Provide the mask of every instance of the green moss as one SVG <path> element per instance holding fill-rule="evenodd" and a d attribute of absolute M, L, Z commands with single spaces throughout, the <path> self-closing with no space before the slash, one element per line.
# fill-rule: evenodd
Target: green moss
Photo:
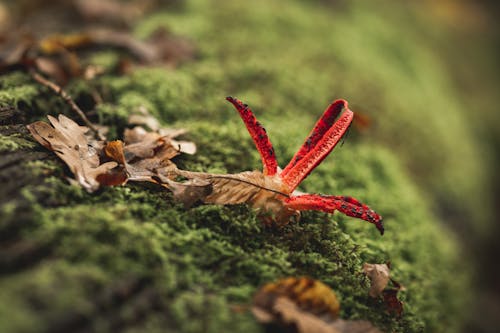
<path fill-rule="evenodd" d="M 27 140 L 24 135 L 20 134 L 4 135 L 0 134 L 0 152 L 9 152 L 21 149 L 31 149 L 37 146 L 32 140 Z"/>
<path fill-rule="evenodd" d="M 455 273 L 461 267 L 457 250 L 448 235 L 428 213 L 422 198 L 402 173 L 393 155 L 374 146 L 348 145 L 336 153 L 334 173 L 329 158 L 303 186 L 307 190 L 356 195 L 378 209 L 386 218 L 387 233 L 382 239 L 372 225 L 342 216 L 334 217 L 319 213 L 305 213 L 300 222 L 278 230 L 265 228 L 247 207 L 200 206 L 186 210 L 173 202 L 168 192 L 155 187 L 134 186 L 107 188 L 97 195 L 66 184 L 60 177 L 49 178 L 43 185 L 28 192 L 35 208 L 36 227 L 23 234 L 22 238 L 40 248 L 50 248 L 50 254 L 36 265 L 36 271 L 26 270 L 2 280 L 2 286 L 15 286 L 14 290 L 41 290 L 30 294 L 18 293 L 19 303 L 10 304 L 10 310 L 28 315 L 33 322 L 33 327 L 24 321 L 9 321 L 9 330 L 50 326 L 54 319 L 68 315 L 66 302 L 73 298 L 79 301 L 69 312 L 91 327 L 110 329 L 98 309 L 102 301 L 95 295 L 115 292 L 116 285 L 130 280 L 140 285 L 138 295 L 150 289 L 159 297 L 162 315 L 148 308 L 147 321 L 139 326 L 151 322 L 185 332 L 215 332 L 232 328 L 236 330 L 261 331 L 248 313 L 239 314 L 236 321 L 229 305 L 247 303 L 259 285 L 284 276 L 313 276 L 332 286 L 341 299 L 343 317 L 369 319 L 390 330 L 410 332 L 433 331 L 453 327 L 455 312 L 460 310 L 464 297 L 460 290 L 465 282 L 456 278 Z M 408 288 L 401 296 L 406 303 L 405 314 L 402 320 L 394 321 L 384 310 L 383 305 L 367 297 L 368 281 L 360 272 L 363 262 L 382 262 L 388 260 L 394 264 L 394 277 Z M 139 310 L 134 293 L 117 307 L 108 306 L 111 314 L 124 321 Z M 212 164 L 220 158 L 207 148 L 188 160 L 181 158 L 180 162 L 193 165 L 198 162 Z M 197 135 L 219 140 L 214 127 L 196 125 L 200 131 Z M 48 304 L 45 300 L 55 287 L 65 291 Z M 28 294 L 30 300 L 40 303 L 36 312 L 28 306 Z M 248 138 L 242 146 L 234 142 L 233 153 L 250 144 Z M 434 317 L 443 307 L 448 311 L 439 318 Z M 254 158 L 246 162 L 242 159 L 243 166 L 256 162 Z M 237 133 L 236 128 L 228 125 L 227 131 Z M 362 156 L 362 161 L 355 160 L 353 156 Z M 229 140 L 237 139 L 226 133 Z"/>
<path fill-rule="evenodd" d="M 233 315 L 227 307 L 233 302 L 246 303 L 260 284 L 286 275 L 310 275 L 331 285 L 341 297 L 344 317 L 367 318 L 396 330 L 411 332 L 422 330 L 426 323 L 429 330 L 441 330 L 454 312 L 454 305 L 444 303 L 460 301 L 460 297 L 450 298 L 450 294 L 458 295 L 461 282 L 452 276 L 458 261 L 456 250 L 446 242 L 447 232 L 439 228 L 437 222 L 425 213 L 426 207 L 397 167 L 392 155 L 374 148 L 359 146 L 350 154 L 337 154 L 342 158 L 333 176 L 327 163 L 304 185 L 309 190 L 357 195 L 387 216 L 387 235 L 381 240 L 371 225 L 340 217 L 341 224 L 322 214 L 305 214 L 302 222 L 278 231 L 265 229 L 246 207 L 226 207 L 204 206 L 186 210 L 174 204 L 167 193 L 157 188 L 132 187 L 104 189 L 100 194 L 89 195 L 79 188 L 66 185 L 60 176 L 50 178 L 40 187 L 28 191 L 38 197 L 35 232 L 30 228 L 24 236 L 26 240 L 50 249 L 49 260 L 45 259 L 36 266 L 47 271 L 49 282 L 67 295 L 45 304 L 46 294 L 30 294 L 43 310 L 30 311 L 25 302 L 9 304 L 9 311 L 25 314 L 34 321 L 33 327 L 49 326 L 53 317 L 67 317 L 67 297 L 80 300 L 71 311 L 94 327 L 106 327 L 96 308 L 95 295 L 113 289 L 117 282 L 129 274 L 140 280 L 144 279 L 167 305 L 165 318 L 152 312 L 147 319 L 164 327 L 166 319 L 176 329 L 188 332 L 200 331 L 203 326 L 214 332 L 234 326 L 237 331 L 249 325 L 248 332 L 259 329 L 247 313 L 241 320 L 229 320 Z M 257 164 L 255 153 L 247 154 L 252 149 L 249 140 L 240 144 L 241 131 L 230 125 L 222 129 L 206 124 L 192 126 L 199 131 L 191 136 L 205 139 L 200 141 L 200 155 L 188 158 L 179 158 L 178 162 L 194 169 L 238 171 Z M 394 276 L 409 288 L 404 297 L 407 307 L 404 320 L 396 322 L 384 313 L 382 306 L 366 297 L 367 280 L 360 275 L 361 262 L 391 260 L 395 268 Z M 15 283 L 19 289 L 32 290 L 33 271 L 23 271 L 24 279 L 14 275 L 1 282 L 3 288 Z M 68 283 L 76 278 L 71 273 L 85 274 L 87 267 L 97 271 L 100 278 L 90 279 L 97 288 L 90 291 L 81 288 L 80 282 Z M 125 301 L 124 309 L 112 309 L 121 318 L 128 311 L 138 311 L 134 299 Z M 24 320 L 10 320 L 6 331 L 25 329 L 31 331 Z M 443 308 L 447 308 L 447 318 L 433 318 L 433 314 Z M 362 163 L 354 162 L 354 156 L 364 156 Z M 59 266 L 64 267 L 59 275 L 51 275 Z M 46 292 L 47 285 L 40 283 L 37 288 Z M 132 310 L 125 310 L 130 301 Z"/>
<path fill-rule="evenodd" d="M 29 76 L 23 73 L 18 72 L 14 72 L 7 75 L 0 76 L 0 106 L 11 106 L 18 107 L 20 104 L 30 106 L 34 98 L 38 95 L 38 90 L 34 82 L 30 80 Z"/>

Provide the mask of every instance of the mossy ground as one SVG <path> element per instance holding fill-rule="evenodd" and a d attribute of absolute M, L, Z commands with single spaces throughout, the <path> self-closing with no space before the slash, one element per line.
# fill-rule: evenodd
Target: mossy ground
<path fill-rule="evenodd" d="M 90 194 L 64 181 L 69 174 L 63 164 L 28 137 L 26 130 L 1 137 L 0 148 L 5 156 L 41 154 L 39 158 L 20 166 L 29 176 L 2 198 L 1 241 L 5 250 L 0 267 L 0 332 L 75 331 L 81 328 L 103 331 L 257 332 L 263 331 L 248 312 L 233 311 L 235 305 L 248 304 L 259 285 L 286 276 L 313 276 L 331 286 L 341 299 L 341 317 L 369 319 L 385 330 L 399 332 L 455 332 L 461 324 L 460 315 L 467 300 L 468 271 L 451 233 L 429 212 L 432 202 L 426 194 L 438 189 L 451 196 L 481 186 L 476 180 L 457 181 L 457 175 L 443 171 L 442 166 L 455 163 L 459 157 L 473 173 L 481 166 L 462 113 L 438 59 L 417 41 L 410 28 L 393 31 L 384 19 L 357 5 L 333 7 L 298 1 L 280 5 L 259 0 L 250 8 L 239 2 L 226 3 L 222 10 L 214 1 L 187 1 L 181 10 L 155 14 L 136 26 L 138 36 L 144 36 L 160 24 L 192 39 L 199 47 L 198 59 L 176 69 L 144 68 L 122 77 L 108 75 L 91 82 L 72 82 L 67 88 L 83 106 L 93 88 L 100 92 L 106 103 L 97 106 L 95 120 L 111 127 L 110 138 L 119 138 L 129 112 L 142 105 L 169 126 L 189 128 L 188 138 L 198 143 L 196 156 L 178 156 L 175 161 L 183 169 L 213 172 L 237 172 L 259 168 L 259 158 L 241 121 L 223 98 L 231 94 L 250 104 L 270 135 L 282 166 L 288 161 L 331 99 L 342 97 L 374 119 L 373 129 L 364 134 L 355 131 L 303 184 L 302 191 L 352 195 L 369 204 L 385 217 L 386 233 L 382 238 L 372 225 L 338 214 L 304 213 L 301 220 L 280 230 L 264 227 L 247 206 L 202 206 L 186 209 L 174 202 L 168 192 L 152 185 L 126 185 Z M 27 75 L 16 73 L 0 77 L 0 104 L 22 109 L 25 123 L 63 112 L 75 119 L 63 102 L 32 82 Z M 405 304 L 405 314 L 399 319 L 387 314 L 382 303 L 367 297 L 368 281 L 361 273 L 362 262 L 392 262 L 393 276 L 408 289 L 400 294 Z M 419 160 L 412 168 L 428 184 L 418 188 L 407 175 L 406 163 Z M 112 66 L 117 54 L 104 52 L 94 56 L 93 61 Z M 398 12 L 388 20 L 418 20 L 407 12 Z M 463 143 L 458 147 L 452 145 L 457 138 Z"/>

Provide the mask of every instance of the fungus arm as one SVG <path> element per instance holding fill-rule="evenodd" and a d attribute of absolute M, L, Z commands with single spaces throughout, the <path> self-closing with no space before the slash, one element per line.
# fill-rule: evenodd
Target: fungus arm
<path fill-rule="evenodd" d="M 353 112 L 347 108 L 344 111 L 335 122 L 324 134 L 318 141 L 317 144 L 290 168 L 286 168 L 287 172 L 280 175 L 283 181 L 289 188 L 292 192 L 310 173 L 333 149 L 347 131 L 353 119 Z"/>
<path fill-rule="evenodd" d="M 328 130 L 334 124 L 335 120 L 345 107 L 346 109 L 348 105 L 346 100 L 339 99 L 330 104 L 324 112 L 320 119 L 319 119 L 303 144 L 284 169 L 280 175 L 284 176 L 289 173 L 292 168 L 314 148 Z"/>
<path fill-rule="evenodd" d="M 263 126 L 258 121 L 252 112 L 248 105 L 244 104 L 239 100 L 232 97 L 228 97 L 225 99 L 232 103 L 237 110 L 253 140 L 261 157 L 263 165 L 264 173 L 265 175 L 272 176 L 276 174 L 278 165 L 276 159 L 274 150 L 265 130 Z"/>
<path fill-rule="evenodd" d="M 382 217 L 366 205 L 351 197 L 347 196 L 336 196 L 312 194 L 303 194 L 305 195 L 293 196 L 285 200 L 285 202 L 287 207 L 292 209 L 301 210 L 314 210 L 332 213 L 337 210 L 346 215 L 364 220 L 368 222 L 373 223 L 382 235 L 384 232 L 383 221 Z"/>

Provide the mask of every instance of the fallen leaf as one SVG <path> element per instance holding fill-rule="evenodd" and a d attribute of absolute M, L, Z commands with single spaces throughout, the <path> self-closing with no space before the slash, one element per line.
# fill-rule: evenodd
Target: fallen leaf
<path fill-rule="evenodd" d="M 170 169 L 175 168 L 175 164 L 169 159 L 176 155 L 177 151 L 171 153 L 172 148 L 168 147 L 164 149 L 160 147 L 157 152 L 149 146 L 145 146 L 144 151 L 140 150 L 140 142 L 133 145 L 133 152 L 129 151 L 127 146 L 124 147 L 122 142 L 118 140 L 110 142 L 104 147 L 104 151 L 107 156 L 120 164 L 123 168 L 125 175 L 123 183 L 130 181 L 140 181 L 157 182 L 156 179 L 162 175 L 167 174 Z M 162 141 L 157 147 L 164 145 Z"/>
<path fill-rule="evenodd" d="M 128 121 L 129 125 L 142 125 L 147 127 L 153 132 L 149 132 L 141 126 L 137 126 L 132 129 L 126 129 L 124 135 L 124 142 L 129 145 L 136 143 L 140 143 L 144 144 L 146 141 L 151 144 L 161 139 L 167 142 L 179 152 L 194 155 L 196 152 L 196 145 L 190 141 L 183 141 L 173 140 L 177 137 L 188 132 L 184 129 L 162 128 L 158 120 L 153 116 L 143 107 L 139 107 L 136 113 L 130 114 Z"/>
<path fill-rule="evenodd" d="M 198 197 L 205 197 L 210 191 L 211 185 L 198 180 L 194 180 L 183 185 L 173 184 L 164 184 L 174 177 L 177 169 L 171 159 L 182 152 L 193 153 L 197 150 L 193 142 L 185 141 L 176 141 L 172 138 L 186 132 L 182 130 L 165 129 L 166 136 L 159 134 L 163 129 L 159 128 L 157 132 L 149 132 L 139 126 L 125 132 L 125 143 L 119 140 L 108 142 L 96 138 L 89 133 L 89 127 L 80 126 L 70 119 L 63 115 L 59 115 L 59 119 L 48 116 L 51 126 L 44 122 L 36 122 L 28 126 L 31 133 L 36 140 L 45 147 L 55 152 L 69 167 L 71 171 L 75 176 L 76 182 L 90 192 L 97 190 L 100 185 L 107 186 L 121 185 L 131 181 L 142 181 L 159 183 L 169 187 L 187 205 Z M 103 136 L 108 128 L 93 125 Z M 110 158 L 112 162 L 101 161 L 99 156 Z M 195 195 L 191 193 L 199 193 Z"/>
<path fill-rule="evenodd" d="M 149 132 L 139 125 L 131 129 L 126 129 L 124 133 L 124 141 L 113 141 L 108 143 L 104 149 L 106 155 L 124 167 L 122 171 L 126 176 L 124 182 L 131 181 L 146 181 L 159 183 L 172 190 L 177 198 L 188 207 L 200 198 L 206 196 L 210 191 L 210 184 L 201 180 L 193 180 L 182 184 L 171 181 L 177 168 L 171 159 L 181 153 L 194 154 L 197 146 L 191 141 L 177 141 L 173 139 L 187 131 L 180 129 L 168 129 L 160 128 L 160 123 L 145 110 L 141 110 L 141 115 L 130 115 L 129 124 L 146 124 L 155 131 Z"/>
<path fill-rule="evenodd" d="M 196 150 L 196 146 L 191 142 L 174 140 L 170 137 L 162 135 L 156 132 L 148 132 L 143 128 L 138 126 L 131 129 L 125 129 L 124 140 L 126 145 L 125 152 L 128 161 L 137 158 L 142 159 L 155 157 L 161 159 L 171 159 L 181 153 L 195 154 Z"/>
<path fill-rule="evenodd" d="M 387 264 L 375 264 L 365 263 L 363 266 L 363 270 L 366 275 L 370 278 L 371 282 L 371 287 L 369 293 L 371 297 L 379 297 L 387 285 L 390 279 L 390 270 Z"/>
<path fill-rule="evenodd" d="M 161 181 L 163 186 L 169 189 L 173 194 L 177 201 L 183 204 L 186 208 L 190 207 L 194 204 L 199 201 L 203 201 L 203 199 L 212 192 L 212 186 L 209 182 L 198 179 L 189 180 L 189 181 L 181 183 L 173 181 L 167 178 L 160 176 Z"/>
<path fill-rule="evenodd" d="M 397 298 L 398 294 L 400 290 L 401 289 L 394 288 L 393 289 L 385 290 L 383 291 L 382 295 L 388 312 L 394 314 L 400 318 L 403 312 L 403 305 L 404 303 Z"/>
<path fill-rule="evenodd" d="M 400 290 L 406 290 L 402 285 L 390 277 L 390 268 L 388 264 L 373 264 L 365 263 L 363 266 L 363 271 L 371 279 L 371 287 L 369 293 L 370 296 L 375 298 L 382 296 L 382 297 L 387 308 L 388 312 L 401 316 L 403 312 L 403 302 L 398 299 L 397 296 Z M 386 288 L 390 280 L 393 286 L 387 290 Z"/>
<path fill-rule="evenodd" d="M 203 200 L 205 203 L 218 204 L 237 204 L 256 201 L 263 196 L 276 195 L 287 196 L 275 190 L 270 182 L 273 180 L 263 177 L 261 172 L 255 171 L 248 171 L 236 174 L 215 174 L 199 172 L 193 172 L 181 170 L 176 170 L 174 174 L 192 180 L 197 179 L 209 182 L 213 188 L 212 192 Z"/>
<path fill-rule="evenodd" d="M 100 184 L 96 177 L 107 173 L 118 165 L 116 162 L 109 162 L 101 164 L 99 158 L 98 153 L 89 143 L 88 137 L 85 135 L 90 131 L 87 127 L 79 125 L 70 119 L 63 115 L 59 115 L 58 119 L 48 115 L 48 118 L 52 126 L 44 122 L 40 121 L 28 125 L 28 129 L 36 140 L 45 147 L 55 152 L 57 156 L 65 162 L 75 176 L 77 182 L 89 192 L 93 192 L 99 188 Z"/>
<path fill-rule="evenodd" d="M 177 169 L 171 169 L 169 178 L 181 177 L 187 179 L 189 183 L 183 182 L 188 186 L 193 180 L 198 180 L 210 184 L 211 192 L 205 196 L 198 199 L 202 202 L 208 204 L 230 205 L 246 203 L 257 209 L 258 214 L 263 223 L 270 225 L 275 225 L 280 226 L 289 222 L 290 218 L 300 216 L 299 212 L 282 205 L 282 202 L 289 197 L 286 193 L 280 191 L 280 185 L 274 177 L 265 177 L 260 171 L 248 171 L 235 174 L 215 174 L 199 172 L 193 172 Z M 172 181 L 164 185 L 169 189 L 172 185 Z M 176 197 L 175 192 L 173 197 L 181 201 L 183 200 Z"/>
<path fill-rule="evenodd" d="M 395 280 L 391 279 L 391 283 L 392 283 L 394 287 L 383 291 L 382 295 L 388 311 L 389 312 L 401 317 L 403 311 L 403 307 L 404 303 L 397 298 L 399 292 L 407 289 Z"/>
<path fill-rule="evenodd" d="M 287 332 L 310 333 L 381 333 L 369 321 L 353 321 L 337 319 L 340 306 L 335 294 L 330 288 L 319 281 L 308 278 L 297 278 L 291 277 L 264 285 L 254 296 L 252 311 L 257 320 L 263 324 L 271 324 L 281 326 Z"/>
<path fill-rule="evenodd" d="M 318 315 L 329 315 L 333 320 L 337 317 L 340 309 L 340 305 L 334 292 L 328 286 L 317 280 L 305 277 L 298 278 L 292 277 L 288 277 L 280 280 L 274 283 L 269 283 L 263 286 L 254 298 L 254 305 L 264 307 L 268 307 L 269 303 L 280 297 L 284 297 L 290 299 L 299 307 L 303 310 Z"/>

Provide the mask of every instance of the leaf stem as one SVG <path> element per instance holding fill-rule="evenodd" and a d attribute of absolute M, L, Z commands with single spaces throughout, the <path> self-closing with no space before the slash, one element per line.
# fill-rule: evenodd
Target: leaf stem
<path fill-rule="evenodd" d="M 32 78 L 43 86 L 47 87 L 60 96 L 70 107 L 82 120 L 89 129 L 94 132 L 97 138 L 101 140 L 105 140 L 105 139 L 98 130 L 95 125 L 91 123 L 84 113 L 80 108 L 74 101 L 70 95 L 61 87 L 55 83 L 45 78 L 34 70 L 30 70 L 30 74 Z"/>

